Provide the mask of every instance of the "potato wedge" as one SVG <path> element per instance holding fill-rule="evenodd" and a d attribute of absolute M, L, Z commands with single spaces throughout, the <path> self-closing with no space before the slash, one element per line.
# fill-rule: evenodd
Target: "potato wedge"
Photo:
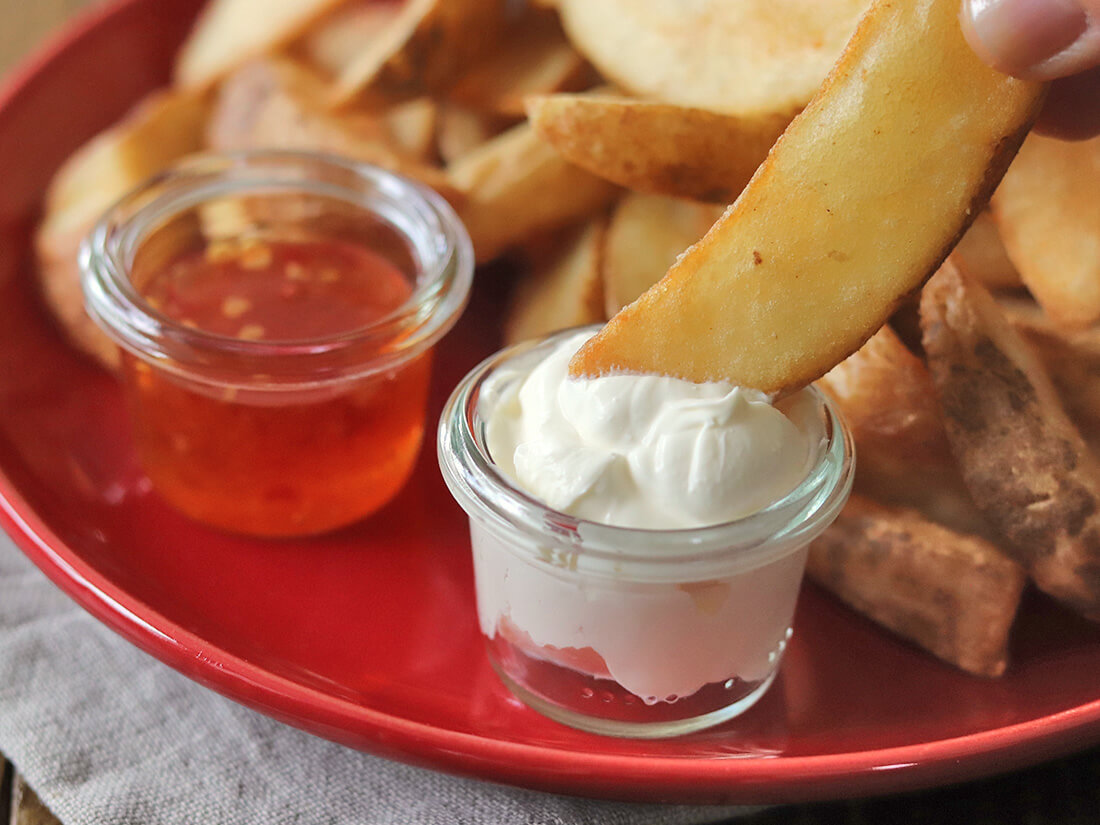
<path fill-rule="evenodd" d="M 490 260 L 511 246 L 538 232 L 567 225 L 597 212 L 615 199 L 619 190 L 610 183 L 566 162 L 554 149 L 538 137 L 528 123 L 523 123 L 493 138 L 447 168 L 450 182 L 462 195 L 458 208 L 473 241 L 478 262 Z"/>
<path fill-rule="evenodd" d="M 299 63 L 283 58 L 267 58 L 248 63 L 235 71 L 221 86 L 207 127 L 207 142 L 211 148 L 222 151 L 262 148 L 311 150 L 336 153 L 381 166 L 427 184 L 452 200 L 458 197 L 442 170 L 398 151 L 384 118 L 364 114 L 346 115 L 330 112 L 322 104 L 327 87 L 323 80 Z"/>
<path fill-rule="evenodd" d="M 1003 675 L 1008 662 L 1008 639 L 1026 580 L 1025 571 L 987 540 L 952 531 L 927 519 L 914 510 L 879 505 L 854 494 L 836 521 L 811 545 L 807 565 L 808 576 L 859 612 L 947 662 L 976 675 L 992 677 Z"/>
<path fill-rule="evenodd" d="M 1085 329 L 1070 328 L 1053 320 L 1032 299 L 1024 298 L 998 297 L 998 303 L 1013 326 L 1035 350 L 1049 374 L 1067 413 L 1095 451 L 1100 446 L 1100 326 L 1091 326 Z"/>
<path fill-rule="evenodd" d="M 992 199 L 992 207 L 1006 248 L 1024 283 L 1050 316 L 1061 323 L 1085 326 L 1100 319 L 1100 201 L 1097 197 L 1097 188 L 1100 183 L 1100 138 L 1078 142 L 1064 141 L 1038 135 L 1030 135 Z"/>
<path fill-rule="evenodd" d="M 437 159 L 436 138 L 439 115 L 439 105 L 431 97 L 421 97 L 395 104 L 387 109 L 379 115 L 385 128 L 388 141 L 402 154 L 426 164 L 432 163 Z"/>
<path fill-rule="evenodd" d="M 1006 251 L 995 220 L 987 208 L 979 213 L 970 227 L 953 250 L 952 256 L 968 275 L 992 290 L 1017 288 L 1023 285 L 1019 273 Z"/>
<path fill-rule="evenodd" d="M 869 0 L 789 0 L 780 3 L 775 0 L 696 0 L 688 5 L 680 0 L 561 0 L 557 4 L 564 28 L 574 44 L 611 82 L 634 94 L 676 104 L 735 114 L 770 113 L 793 114 L 811 99 L 850 37 Z"/>
<path fill-rule="evenodd" d="M 402 3 L 385 0 L 355 0 L 349 3 L 345 1 L 306 30 L 294 45 L 295 52 L 302 56 L 311 66 L 329 77 L 337 77 L 347 70 L 367 45 L 383 35 L 394 23 L 402 9 Z"/>
<path fill-rule="evenodd" d="M 772 114 L 741 116 L 721 114 L 698 108 L 606 95 L 561 95 L 531 98 L 528 102 L 529 116 L 536 130 L 571 162 L 627 188 L 646 193 L 662 194 L 728 204 L 739 194 L 790 121 L 790 115 Z"/>
<path fill-rule="evenodd" d="M 153 94 L 135 107 L 125 118 L 78 149 L 56 174 L 46 194 L 43 220 L 36 231 L 35 242 L 41 290 L 47 304 L 72 342 L 111 370 L 118 366 L 117 348 L 85 313 L 77 257 L 78 246 L 104 210 L 124 193 L 184 155 L 202 148 L 202 133 L 208 107 L 203 96 L 184 92 L 165 91 Z"/>
<path fill-rule="evenodd" d="M 447 91 L 448 98 L 476 110 L 521 118 L 525 113 L 524 99 L 529 95 L 585 89 L 599 79 L 588 63 L 576 51 L 565 37 L 555 14 L 530 11 L 503 34 L 497 47 L 484 58 L 475 62 Z"/>
<path fill-rule="evenodd" d="M 699 240 L 724 211 L 724 207 L 656 195 L 628 193 L 615 205 L 608 228 L 603 266 L 605 309 L 608 317 L 636 299 L 659 280 L 683 251 Z"/>
<path fill-rule="evenodd" d="M 915 509 L 931 520 L 958 531 L 994 539 L 996 535 L 972 501 L 952 453 L 932 378 L 922 360 L 909 351 L 891 328 L 885 325 L 860 349 L 821 378 L 817 385 L 832 397 L 850 425 L 858 456 L 854 490 L 885 504 Z"/>
<path fill-rule="evenodd" d="M 924 287 L 921 303 L 924 348 L 944 413 L 948 437 L 973 501 L 1010 544 L 1006 546 L 1043 590 L 1092 619 L 1100 621 L 1100 466 L 1063 409 L 1054 386 L 1035 352 L 1013 328 L 988 292 L 978 282 L 966 279 L 948 262 Z"/>
<path fill-rule="evenodd" d="M 597 375 L 617 370 L 664 373 L 697 381 L 724 380 L 779 395 L 816 379 L 861 346 L 903 300 L 933 272 L 984 205 L 1038 111 L 1045 88 L 999 74 L 982 64 L 960 34 L 955 0 L 916 0 L 908 3 L 878 2 L 871 8 L 818 97 L 790 125 L 735 204 L 653 289 L 622 311 L 571 360 L 572 375 Z"/>
<path fill-rule="evenodd" d="M 555 255 L 545 258 L 518 283 L 504 327 L 504 343 L 509 344 L 545 335 L 561 329 L 604 321 L 602 293 L 601 262 L 607 225 L 607 218 L 602 216 L 568 231 L 558 239 Z"/>
<path fill-rule="evenodd" d="M 193 30 L 180 50 L 175 68 L 175 83 L 186 89 L 206 89 L 238 66 L 251 59 L 268 53 L 292 40 L 331 10 L 346 0 L 209 0 Z"/>
<path fill-rule="evenodd" d="M 503 121 L 500 117 L 480 112 L 449 102 L 444 102 L 439 105 L 435 139 L 437 151 L 444 164 L 450 165 L 469 154 L 492 138 L 514 125 L 514 121 Z"/>
<path fill-rule="evenodd" d="M 452 81 L 459 70 L 496 43 L 506 24 L 506 0 L 404 0 L 399 13 L 385 29 L 366 42 L 337 78 L 332 101 L 344 105 L 381 94 L 391 96 L 418 96 L 438 89 Z"/>

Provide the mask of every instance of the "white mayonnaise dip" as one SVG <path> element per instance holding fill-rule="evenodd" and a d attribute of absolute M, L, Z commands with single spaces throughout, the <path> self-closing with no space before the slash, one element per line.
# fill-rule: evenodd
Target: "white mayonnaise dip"
<path fill-rule="evenodd" d="M 594 522 L 626 527 L 657 529 L 693 528 L 727 522 L 752 514 L 791 491 L 805 477 L 810 450 L 807 436 L 760 392 L 721 383 L 697 384 L 675 378 L 651 375 L 618 375 L 582 380 L 568 378 L 568 360 L 592 333 L 583 332 L 567 338 L 522 381 L 501 373 L 503 384 L 487 422 L 486 441 L 493 460 L 517 485 L 552 508 Z"/>

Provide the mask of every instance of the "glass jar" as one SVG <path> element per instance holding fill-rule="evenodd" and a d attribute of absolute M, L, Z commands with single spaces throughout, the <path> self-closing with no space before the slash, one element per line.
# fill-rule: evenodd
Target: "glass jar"
<path fill-rule="evenodd" d="M 474 262 L 469 238 L 453 210 L 436 193 L 384 170 L 332 157 L 290 152 L 259 152 L 188 158 L 123 198 L 98 223 L 80 251 L 87 312 L 120 347 L 122 376 L 139 460 L 161 497 L 192 518 L 227 531 L 273 537 L 315 534 L 357 521 L 386 504 L 407 481 L 423 438 L 432 346 L 452 327 L 466 304 Z"/>
<path fill-rule="evenodd" d="M 648 530 L 603 525 L 552 510 L 520 489 L 497 469 L 486 445 L 486 424 L 508 381 L 522 381 L 570 332 L 504 349 L 475 368 L 457 387 L 443 411 L 438 434 L 439 463 L 451 492 L 469 516 L 479 621 L 491 664 L 508 688 L 527 705 L 560 722 L 595 733 L 644 738 L 679 735 L 714 725 L 741 714 L 762 696 L 774 679 L 788 641 L 809 543 L 832 522 L 846 501 L 851 488 L 855 460 L 850 432 L 828 399 L 813 387 L 805 389 L 803 432 L 818 433 L 804 480 L 789 494 L 752 515 L 727 523 L 694 529 Z"/>

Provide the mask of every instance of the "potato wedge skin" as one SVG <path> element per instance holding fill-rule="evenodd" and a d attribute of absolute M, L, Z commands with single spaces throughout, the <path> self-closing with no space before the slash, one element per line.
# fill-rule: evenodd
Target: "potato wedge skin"
<path fill-rule="evenodd" d="M 1034 351 L 1013 328 L 987 291 L 948 263 L 926 285 L 921 300 L 923 343 L 944 413 L 950 444 L 975 503 L 1010 544 L 1014 555 L 1041 589 L 1092 619 L 1100 621 L 1100 466 L 1065 412 L 1053 384 Z"/>
<path fill-rule="evenodd" d="M 736 116 L 665 103 L 604 95 L 573 95 L 564 94 L 530 98 L 526 106 L 534 128 L 569 161 L 589 171 L 632 190 L 726 204 L 732 202 L 743 189 L 793 116 L 767 113 L 756 116 Z"/>
<path fill-rule="evenodd" d="M 664 373 L 696 381 L 725 380 L 779 395 L 810 383 L 857 349 L 939 265 L 989 197 L 1038 112 L 1045 91 L 1041 85 L 1008 78 L 982 65 L 961 35 L 954 0 L 916 0 L 910 3 L 879 2 L 872 7 L 817 97 L 788 128 L 732 208 L 652 289 L 617 315 L 571 361 L 571 374 L 592 376 L 618 371 Z"/>
<path fill-rule="evenodd" d="M 806 569 L 810 578 L 871 619 L 954 665 L 973 674 L 992 677 L 1003 675 L 1008 662 L 1008 637 L 1026 581 L 1025 571 L 987 540 L 955 532 L 929 520 L 914 510 L 880 505 L 854 494 L 834 524 L 812 543 Z"/>
<path fill-rule="evenodd" d="M 1062 324 L 1083 327 L 1100 320 L 1100 202 L 1095 187 L 1100 176 L 1100 138 L 1074 142 L 1033 134 L 1028 137 L 993 198 L 991 205 L 1007 252 L 1029 290 L 1048 314 Z"/>

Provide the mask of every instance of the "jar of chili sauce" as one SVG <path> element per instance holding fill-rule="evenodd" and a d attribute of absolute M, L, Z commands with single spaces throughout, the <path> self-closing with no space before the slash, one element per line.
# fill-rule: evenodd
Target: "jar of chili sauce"
<path fill-rule="evenodd" d="M 469 238 L 452 209 L 434 192 L 383 170 L 331 157 L 282 152 L 193 157 L 155 178 L 116 204 L 95 227 L 80 253 L 88 313 L 121 348 L 123 376 L 138 456 L 160 496 L 194 519 L 232 532 L 273 537 L 315 534 L 355 522 L 385 505 L 407 481 L 423 439 L 433 345 L 450 329 L 465 306 L 474 267 Z"/>

